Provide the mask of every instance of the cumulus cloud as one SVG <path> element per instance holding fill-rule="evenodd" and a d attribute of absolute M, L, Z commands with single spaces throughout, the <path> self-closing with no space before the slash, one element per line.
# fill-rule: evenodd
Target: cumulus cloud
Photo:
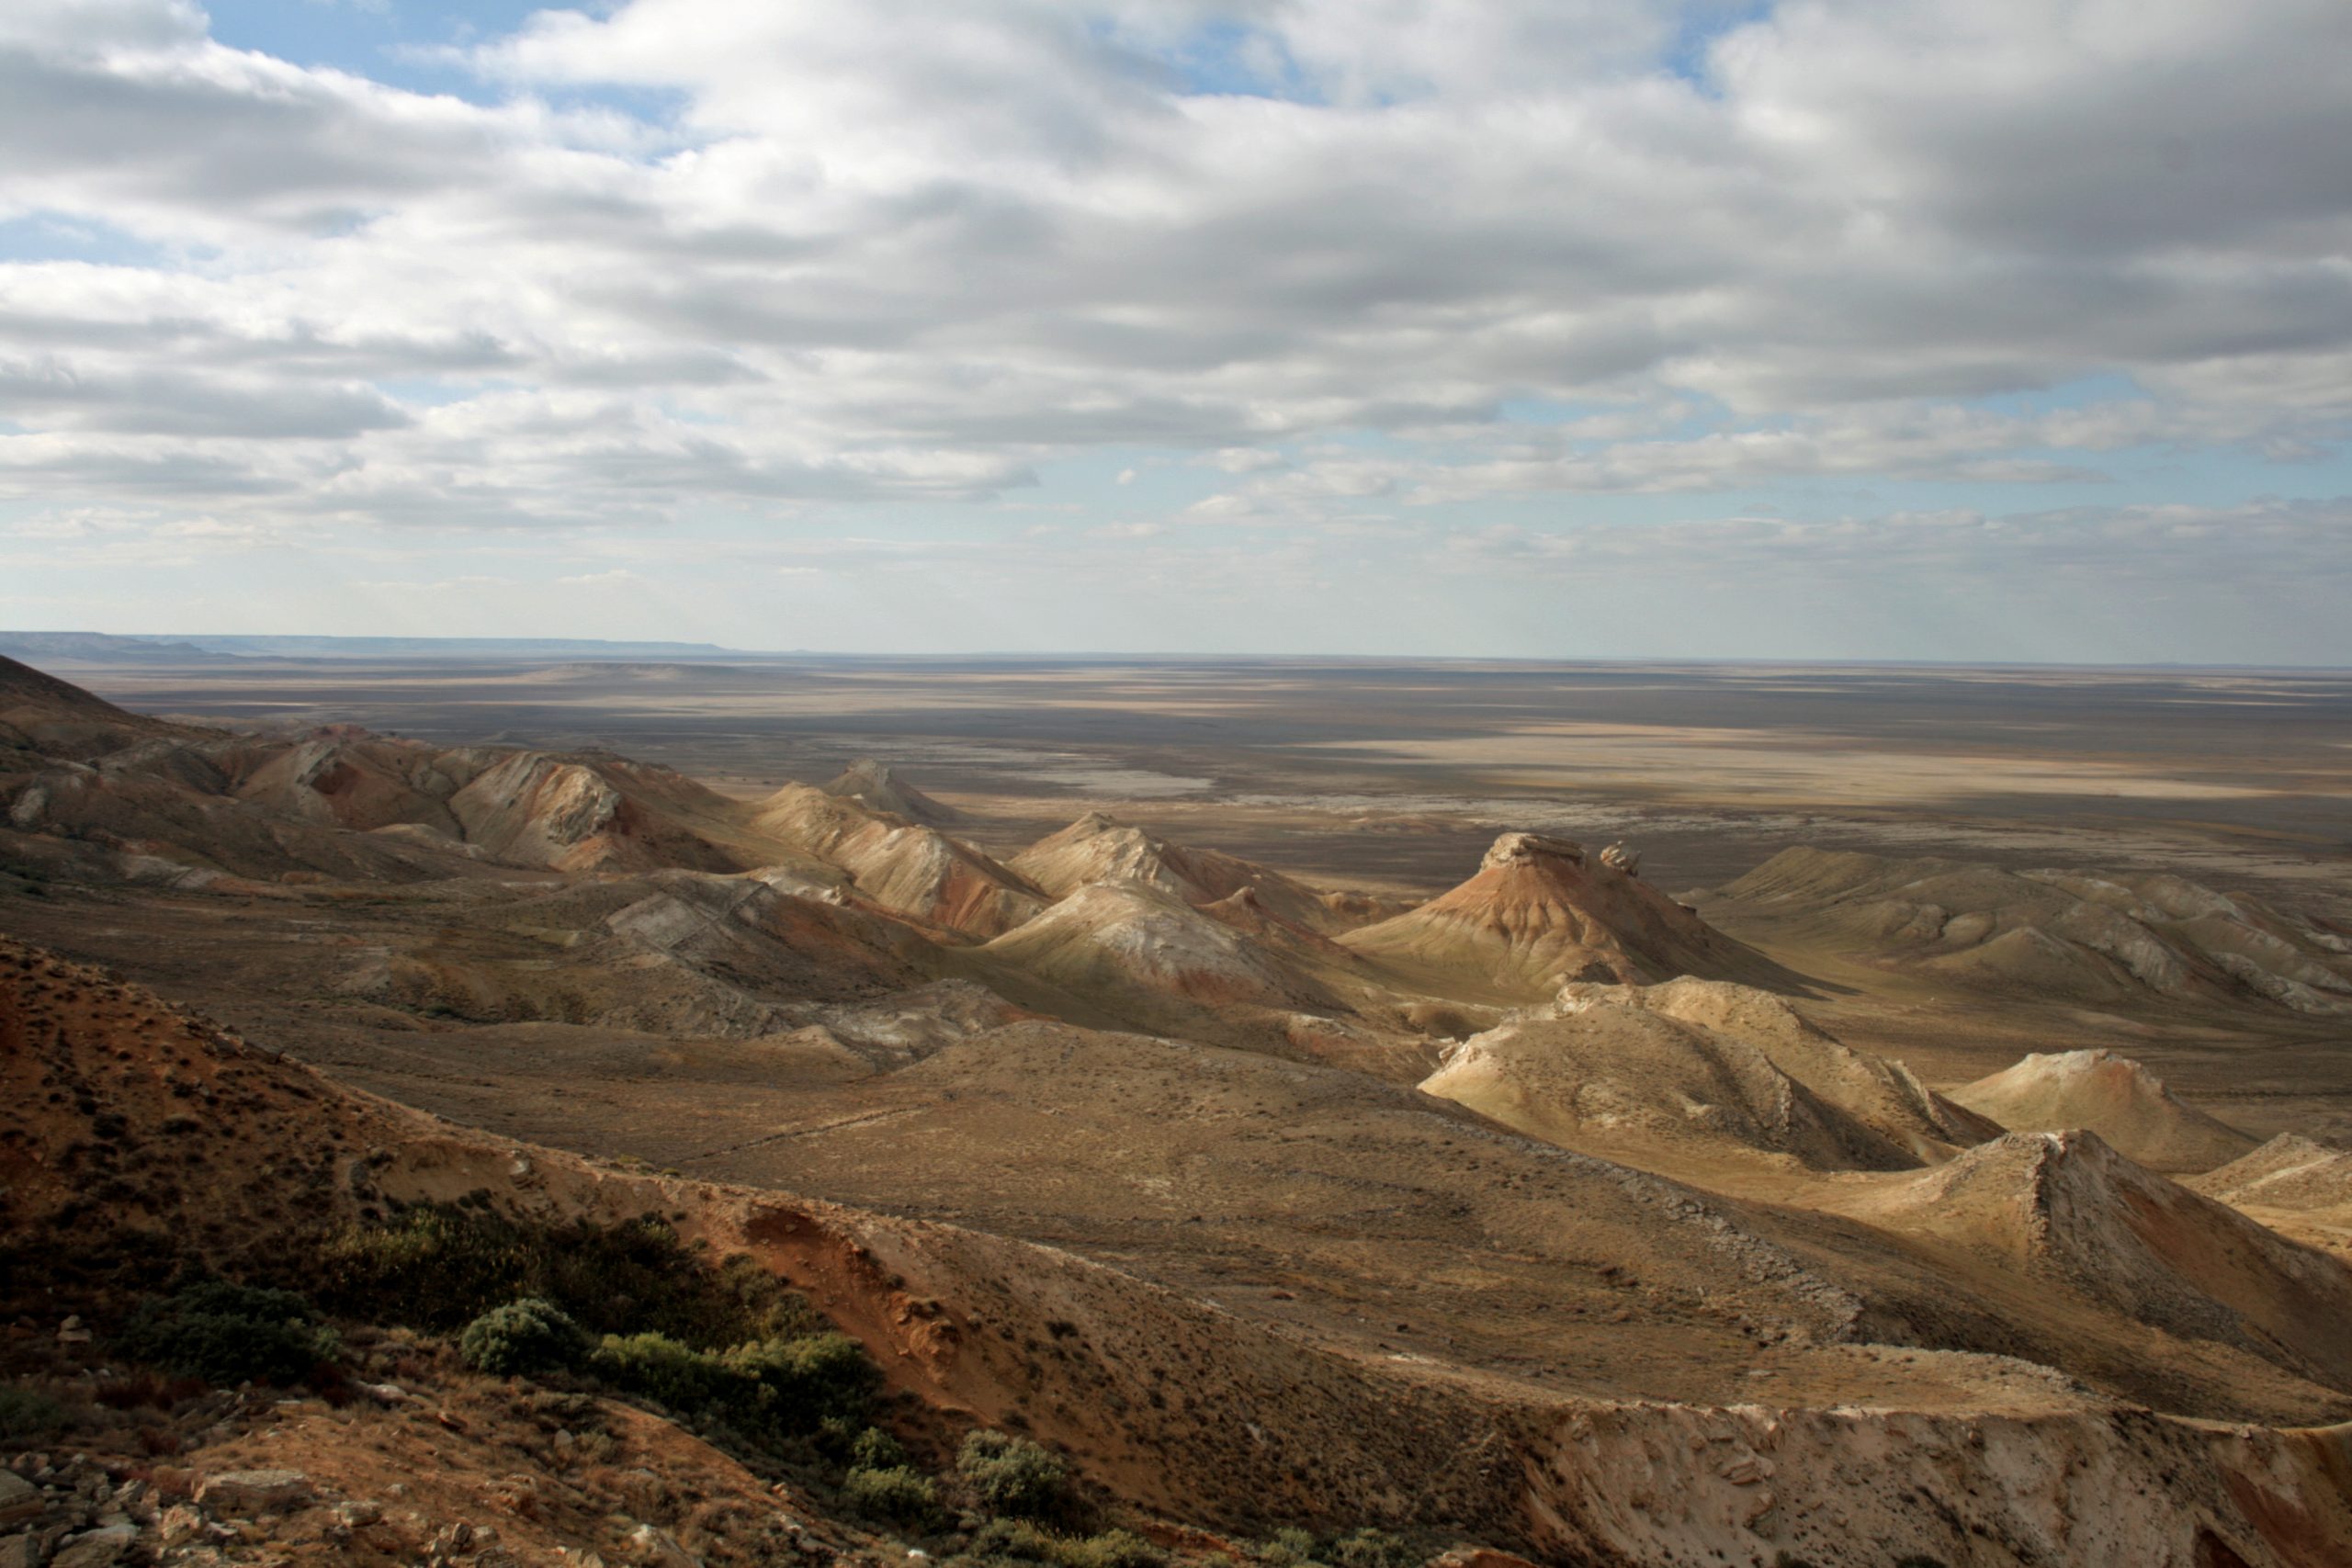
<path fill-rule="evenodd" d="M 978 8 L 905 0 L 823 8 L 659 0 L 537 12 L 514 33 L 444 51 L 476 89 L 438 96 L 223 45 L 187 0 L 21 0 L 0 12 L 0 217 L 93 237 L 82 259 L 0 260 L 0 501 L 183 505 L 244 524 L 640 532 L 709 525 L 843 529 L 842 508 L 950 504 L 1031 489 L 1057 460 L 1097 447 L 1207 483 L 1159 518 L 1094 519 L 1095 539 L 1161 548 L 1160 524 L 1294 525 L 1557 498 L 1730 491 L 1807 481 L 2081 487 L 2111 476 L 2110 455 L 2154 448 L 2288 465 L 2335 457 L 2352 423 L 2352 115 L 2337 63 L 2352 52 L 2352 13 L 2338 1 L 1860 0 L 1022 0 Z M 2037 410 L 2017 397 L 2090 382 L 2101 390 Z"/>

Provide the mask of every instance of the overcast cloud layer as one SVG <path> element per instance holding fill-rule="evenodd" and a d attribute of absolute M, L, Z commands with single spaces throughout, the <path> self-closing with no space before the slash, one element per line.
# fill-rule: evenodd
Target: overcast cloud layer
<path fill-rule="evenodd" d="M 2339 0 L 1822 0 L 1807 4 L 1302 0 L 802 4 L 636 0 L 461 36 L 380 8 L 320 11 L 340 49 L 272 32 L 270 8 L 139 0 L 10 0 L 0 25 L 0 622 L 25 627 L 692 637 L 745 646 L 2352 662 L 2352 8 Z"/>

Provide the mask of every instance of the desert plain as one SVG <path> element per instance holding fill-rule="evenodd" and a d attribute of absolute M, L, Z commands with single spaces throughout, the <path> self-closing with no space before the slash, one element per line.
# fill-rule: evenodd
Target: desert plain
<path fill-rule="evenodd" d="M 2352 677 L 2325 671 L 1313 660 L 278 655 L 91 646 L 4 667 L 0 930 L 66 987 L 135 987 L 321 1078 L 374 1128 L 383 1180 L 328 1182 L 355 1224 L 444 1198 L 601 1213 L 624 1186 L 706 1239 L 791 1272 L 907 1397 L 911 1445 L 976 1424 L 1028 1432 L 1178 1553 L 1238 1556 L 1290 1526 L 1566 1562 L 2326 1564 L 2352 1544 Z M 11 1179 L 28 1195 L 89 1127 L 19 1109 Z M 47 1033 L 22 999 L 10 1050 L 105 1048 L 127 1084 L 148 1047 L 115 1032 Z M 775 1206 L 887 1268 L 781 1262 Z M 296 1219 L 254 1213 L 204 1244 L 225 1269 Z M 48 1332 L 28 1243 L 10 1305 Z M 904 1555 L 869 1518 L 843 1554 Z M 542 1520 L 548 1552 L 591 1549 Z"/>

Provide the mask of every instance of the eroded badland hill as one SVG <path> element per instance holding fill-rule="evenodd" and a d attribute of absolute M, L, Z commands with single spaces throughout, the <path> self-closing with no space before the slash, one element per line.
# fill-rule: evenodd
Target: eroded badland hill
<path fill-rule="evenodd" d="M 2174 1027 L 2307 1043 L 2352 1010 L 2352 942 L 2325 914 L 2162 873 L 2055 871 L 1792 849 L 1706 896 L 1659 889 L 1630 850 L 1513 829 L 1416 897 L 1387 876 L 1342 886 L 1098 809 L 1023 839 L 1004 814 L 868 761 L 819 784 L 725 789 L 599 748 L 443 743 L 334 725 L 269 732 L 146 716 L 0 660 L 0 1562 L 654 1563 L 960 1561 L 1126 1568 L 1181 1560 L 1394 1568 L 1427 1562 L 1683 1564 L 2338 1564 L 2352 1556 L 2352 1160 L 2317 1123 L 2263 1141 L 2113 1043 Z M 1930 1066 L 2088 1016 L 2109 1044 L 2013 1052 L 1982 1072 Z M 1987 1023 L 1965 1043 L 1930 1037 L 1973 1008 Z"/>

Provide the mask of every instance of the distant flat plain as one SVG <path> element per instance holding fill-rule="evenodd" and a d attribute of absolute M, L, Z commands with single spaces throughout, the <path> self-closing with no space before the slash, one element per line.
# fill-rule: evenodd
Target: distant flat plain
<path fill-rule="evenodd" d="M 1552 664 L 1424 660 L 748 658 L 734 662 L 605 663 L 251 659 L 51 667 L 127 705 L 243 727 L 345 722 L 435 739 L 602 747 L 684 770 L 734 794 L 827 776 L 854 756 L 876 754 L 975 813 L 983 842 L 1014 844 L 1094 806 L 1328 879 L 1421 892 L 1450 884 L 1498 827 L 1527 827 L 1639 842 L 1657 879 L 1674 886 L 1719 884 L 1792 842 L 2037 864 L 2128 864 L 2292 887 L 2328 905 L 2352 895 L 2352 672 L 1810 665 Z"/>

